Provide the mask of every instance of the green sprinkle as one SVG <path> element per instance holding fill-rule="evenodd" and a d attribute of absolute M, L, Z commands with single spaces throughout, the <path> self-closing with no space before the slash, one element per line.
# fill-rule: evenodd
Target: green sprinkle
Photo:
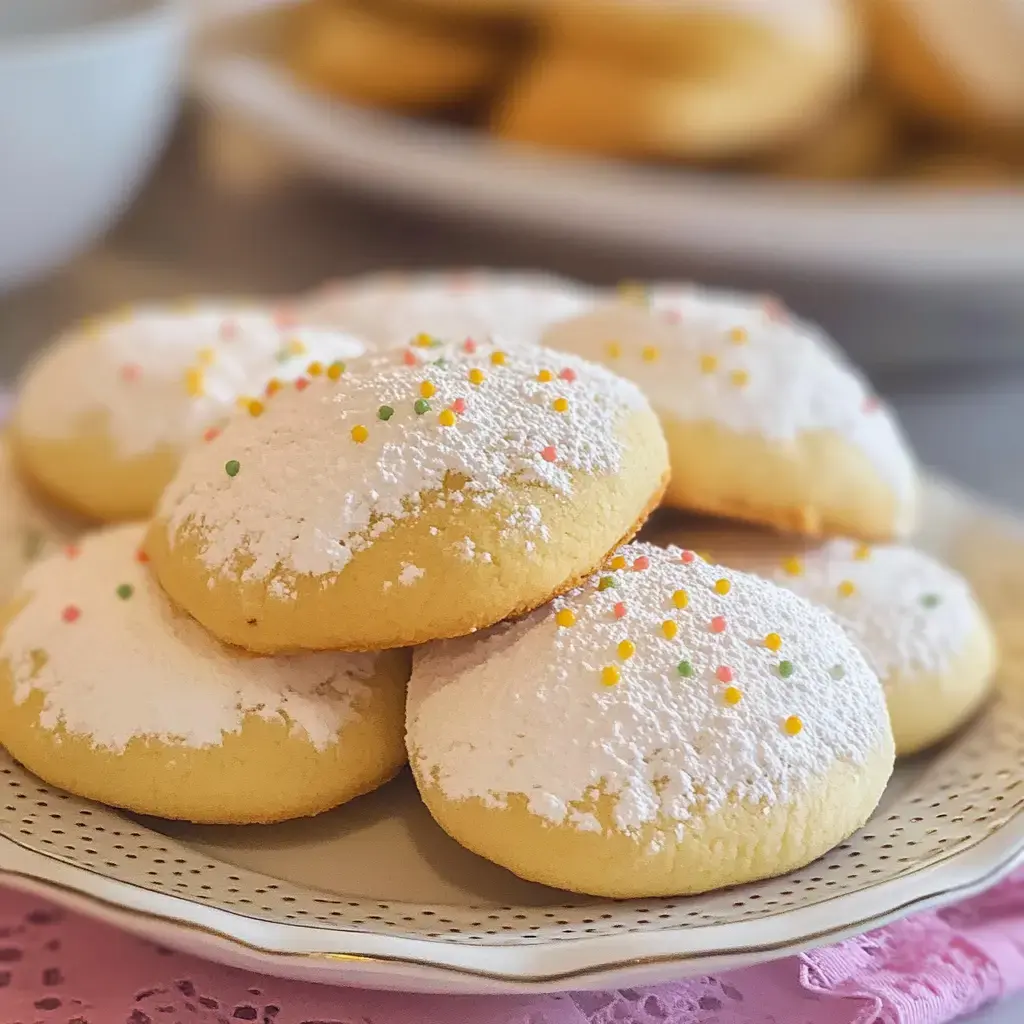
<path fill-rule="evenodd" d="M 430 404 L 426 399 L 420 398 L 414 404 L 414 409 L 417 414 L 422 415 L 430 410 Z"/>
<path fill-rule="evenodd" d="M 447 360 L 443 357 L 434 360 L 433 365 L 440 366 L 442 367 L 447 365 Z"/>
<path fill-rule="evenodd" d="M 941 603 L 941 599 L 940 595 L 933 593 L 922 595 L 921 603 L 924 607 L 929 609 L 937 607 Z"/>
<path fill-rule="evenodd" d="M 687 660 L 683 660 L 676 666 L 681 677 L 691 677 L 693 674 L 693 665 Z"/>
<path fill-rule="evenodd" d="M 830 675 L 835 681 L 843 678 L 845 674 L 845 667 L 840 664 L 835 664 L 830 670 Z"/>
<path fill-rule="evenodd" d="M 134 592 L 134 587 L 130 584 L 125 583 L 118 586 L 116 589 L 117 596 L 123 600 L 131 598 Z"/>
<path fill-rule="evenodd" d="M 794 666 L 792 662 L 788 660 L 782 660 L 778 666 L 779 675 L 783 678 L 788 678 L 794 673 Z"/>
<path fill-rule="evenodd" d="M 225 471 L 229 477 L 234 477 L 240 472 L 240 462 L 237 460 L 228 460 L 225 465 Z"/>
<path fill-rule="evenodd" d="M 612 576 L 605 576 L 600 579 L 598 587 L 599 591 L 615 588 L 616 584 Z"/>
<path fill-rule="evenodd" d="M 378 410 L 378 418 L 383 421 L 387 421 L 394 415 L 394 411 L 393 407 L 386 405 L 382 405 Z"/>
<path fill-rule="evenodd" d="M 280 364 L 288 363 L 292 357 L 287 348 L 282 348 L 277 353 L 275 357 L 277 362 Z"/>

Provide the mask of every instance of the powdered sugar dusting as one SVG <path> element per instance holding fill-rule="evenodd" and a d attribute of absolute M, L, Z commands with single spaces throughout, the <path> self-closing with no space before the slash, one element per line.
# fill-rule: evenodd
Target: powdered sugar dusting
<path fill-rule="evenodd" d="M 485 341 L 495 334 L 537 344 L 546 326 L 581 313 L 594 301 L 592 293 L 577 284 L 546 275 L 471 271 L 461 272 L 406 274 L 377 274 L 331 283 L 316 291 L 299 309 L 307 321 L 353 332 L 382 348 L 405 344 L 419 332 L 440 337 L 460 340 L 467 336 Z"/>
<path fill-rule="evenodd" d="M 75 550 L 53 555 L 31 567 L 21 586 L 29 601 L 7 627 L 0 644 L 0 657 L 8 661 L 14 681 L 14 699 L 20 705 L 35 691 L 44 695 L 40 724 L 49 730 L 61 725 L 70 732 L 89 737 L 99 746 L 121 751 L 133 737 L 152 737 L 189 747 L 214 746 L 241 727 L 245 715 L 255 714 L 269 721 L 283 721 L 320 750 L 332 745 L 345 722 L 358 720 L 360 702 L 367 697 L 376 659 L 372 654 L 315 653 L 284 657 L 254 657 L 217 643 L 189 616 L 175 609 L 137 557 L 145 530 L 132 524 L 85 536 Z"/>
<path fill-rule="evenodd" d="M 548 330 L 544 344 L 597 360 L 640 384 L 658 412 L 668 419 L 716 422 L 736 432 L 758 434 L 772 441 L 789 441 L 808 431 L 834 431 L 864 453 L 893 491 L 908 520 L 912 518 L 916 494 L 916 472 L 910 451 L 890 410 L 873 395 L 860 375 L 838 355 L 834 345 L 819 329 L 790 317 L 770 302 L 696 287 L 655 285 L 646 294 L 646 304 L 620 302 L 608 305 Z"/>
<path fill-rule="evenodd" d="M 168 522 L 172 544 L 179 530 L 196 532 L 205 564 L 219 574 L 241 571 L 244 579 L 263 579 L 282 570 L 320 575 L 340 572 L 356 553 L 405 517 L 416 514 L 426 500 L 446 503 L 472 501 L 486 507 L 514 479 L 532 482 L 564 495 L 573 492 L 573 473 L 614 474 L 623 458 L 616 427 L 627 412 L 647 406 L 638 389 L 602 368 L 533 346 L 496 347 L 482 344 L 469 354 L 460 346 L 422 348 L 410 364 L 399 351 L 367 359 L 358 373 L 344 374 L 339 380 L 315 379 L 304 390 L 288 389 L 273 397 L 261 417 L 236 417 L 214 441 L 191 451 L 161 501 L 159 515 Z M 546 380 L 541 371 L 569 365 L 574 369 L 574 381 Z M 569 408 L 556 412 L 554 401 L 566 396 Z M 229 462 L 238 466 L 234 476 L 225 471 Z"/>
<path fill-rule="evenodd" d="M 260 397 L 269 380 L 293 381 L 312 362 L 328 363 L 356 358 L 366 352 L 367 346 L 356 338 L 333 331 L 286 324 L 267 311 L 251 307 L 202 305 L 186 311 L 148 306 L 74 330 L 49 351 L 27 377 L 16 411 L 17 429 L 26 436 L 59 439 L 73 437 L 94 420 L 108 433 L 118 453 L 127 458 L 165 448 L 181 451 L 232 412 L 239 398 Z"/>
<path fill-rule="evenodd" d="M 766 580 L 696 560 L 684 564 L 680 550 L 636 543 L 621 550 L 628 566 L 644 555 L 650 567 L 600 573 L 579 589 L 525 619 L 469 638 L 432 645 L 416 651 L 408 705 L 408 741 L 416 768 L 450 799 L 478 798 L 498 807 L 512 794 L 525 794 L 531 812 L 553 822 L 591 828 L 589 799 L 600 789 L 615 797 L 614 825 L 625 832 L 665 818 L 678 822 L 720 809 L 730 798 L 767 805 L 790 800 L 837 761 L 860 764 L 886 743 L 890 727 L 879 681 L 832 616 Z M 613 666 L 619 682 L 604 686 L 602 673 Z M 574 624 L 559 625 L 558 614 L 572 611 Z M 782 646 L 773 651 L 768 634 L 779 634 Z M 667 637 L 664 622 L 675 622 L 679 632 Z M 721 616 L 726 627 L 716 633 L 711 624 Z M 632 655 L 619 646 L 628 639 L 636 647 Z M 715 589 L 720 579 L 728 582 L 728 594 Z M 619 603 L 627 610 L 622 618 L 613 611 Z"/>

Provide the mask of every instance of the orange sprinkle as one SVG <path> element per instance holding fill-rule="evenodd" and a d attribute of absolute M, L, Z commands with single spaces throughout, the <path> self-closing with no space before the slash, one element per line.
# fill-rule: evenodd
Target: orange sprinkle
<path fill-rule="evenodd" d="M 856 588 L 853 582 L 849 580 L 842 580 L 837 587 L 837 591 L 840 596 L 845 598 L 853 596 L 856 590 Z"/>
<path fill-rule="evenodd" d="M 748 371 L 739 369 L 731 371 L 730 376 L 730 382 L 736 387 L 741 388 L 746 386 L 749 382 L 750 377 Z"/>
<path fill-rule="evenodd" d="M 556 622 L 560 627 L 566 628 L 570 628 L 575 625 L 576 621 L 575 613 L 571 609 L 565 608 L 558 611 L 555 616 Z"/>
<path fill-rule="evenodd" d="M 537 375 L 537 381 L 544 383 L 551 382 L 554 378 L 554 374 L 549 369 L 541 369 Z"/>
<path fill-rule="evenodd" d="M 200 397 L 204 395 L 204 378 L 202 370 L 198 368 L 192 367 L 186 370 L 185 377 L 185 387 L 188 394 L 192 397 Z"/>
<path fill-rule="evenodd" d="M 334 361 L 327 369 L 327 376 L 330 380 L 334 381 L 338 380 L 345 370 L 345 364 L 340 361 Z"/>
<path fill-rule="evenodd" d="M 627 639 L 620 642 L 617 647 L 618 656 L 623 660 L 628 660 L 635 654 L 636 648 L 634 643 Z"/>
<path fill-rule="evenodd" d="M 700 358 L 700 368 L 702 373 L 707 374 L 712 374 L 718 369 L 718 358 L 712 354 L 703 354 Z"/>
<path fill-rule="evenodd" d="M 802 721 L 799 717 L 794 715 L 787 718 L 784 723 L 783 727 L 785 732 L 791 736 L 795 736 L 800 733 L 803 727 Z"/>
<path fill-rule="evenodd" d="M 742 698 L 742 693 L 736 686 L 728 686 L 723 694 L 725 702 L 730 705 L 735 705 L 739 703 Z"/>
<path fill-rule="evenodd" d="M 454 426 L 456 422 L 456 413 L 450 409 L 445 409 L 440 412 L 438 419 L 441 426 L 448 427 Z"/>
<path fill-rule="evenodd" d="M 433 383 L 427 379 L 420 383 L 420 392 L 421 396 L 428 399 L 435 394 L 436 389 Z"/>
<path fill-rule="evenodd" d="M 689 600 L 687 590 L 681 589 L 674 592 L 672 596 L 672 600 L 675 607 L 682 609 L 686 608 Z"/>
<path fill-rule="evenodd" d="M 609 566 L 616 571 L 625 569 L 627 564 L 626 559 L 624 556 L 619 555 L 614 557 Z"/>
<path fill-rule="evenodd" d="M 368 429 L 363 425 L 355 425 L 351 431 L 351 438 L 357 443 L 362 443 L 367 440 L 369 433 Z"/>
<path fill-rule="evenodd" d="M 747 343 L 749 339 L 748 331 L 745 328 L 737 326 L 732 328 L 728 333 L 729 338 L 732 343 L 738 345 L 742 345 Z"/>
<path fill-rule="evenodd" d="M 783 570 L 787 575 L 795 577 L 802 575 L 803 569 L 801 560 L 795 556 L 789 556 L 782 561 L 781 566 Z"/>
<path fill-rule="evenodd" d="M 486 378 L 484 371 L 478 368 L 472 368 L 468 374 L 468 378 L 471 383 L 475 385 L 479 385 L 483 383 Z"/>
<path fill-rule="evenodd" d="M 422 332 L 415 336 L 413 343 L 415 346 L 424 348 L 431 347 L 433 339 L 428 333 Z"/>
<path fill-rule="evenodd" d="M 263 403 L 258 400 L 254 399 L 248 402 L 247 406 L 247 410 L 252 417 L 260 417 L 263 413 L 265 408 Z"/>
<path fill-rule="evenodd" d="M 781 648 L 782 642 L 781 636 L 777 633 L 772 632 L 766 635 L 763 642 L 765 647 L 771 651 L 776 652 Z"/>
<path fill-rule="evenodd" d="M 729 580 L 725 578 L 720 578 L 715 582 L 714 587 L 715 592 L 723 596 L 728 594 L 731 589 L 731 584 Z"/>
<path fill-rule="evenodd" d="M 567 399 L 563 397 L 559 397 L 554 400 L 552 407 L 556 412 L 563 413 L 568 412 L 569 404 Z"/>
<path fill-rule="evenodd" d="M 644 347 L 642 350 L 642 359 L 647 362 L 655 362 L 660 356 L 660 351 L 657 346 L 650 345 Z"/>
<path fill-rule="evenodd" d="M 300 377 L 295 380 L 294 385 L 297 391 L 304 391 L 309 386 L 310 382 L 308 378 L 304 377 Z"/>
<path fill-rule="evenodd" d="M 265 390 L 267 397 L 271 397 L 277 393 L 283 386 L 281 381 L 276 378 L 271 378 L 267 383 Z"/>
<path fill-rule="evenodd" d="M 321 361 L 313 361 L 308 364 L 306 371 L 311 377 L 318 377 L 322 375 L 324 371 L 324 367 Z"/>
<path fill-rule="evenodd" d="M 501 351 L 496 351 L 491 354 L 490 360 L 493 365 L 500 366 L 505 365 L 507 357 L 505 352 Z"/>
<path fill-rule="evenodd" d="M 617 685 L 620 681 L 621 677 L 620 673 L 617 667 L 613 665 L 603 667 L 601 674 L 601 682 L 604 686 L 609 687 Z"/>
<path fill-rule="evenodd" d="M 678 633 L 678 624 L 673 620 L 664 620 L 661 626 L 662 632 L 666 639 L 674 639 Z"/>

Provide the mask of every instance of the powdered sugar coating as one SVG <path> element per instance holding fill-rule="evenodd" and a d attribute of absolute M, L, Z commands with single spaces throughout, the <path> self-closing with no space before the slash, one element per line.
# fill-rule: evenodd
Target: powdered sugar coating
<path fill-rule="evenodd" d="M 834 431 L 863 453 L 892 490 L 907 519 L 912 518 L 916 495 L 916 472 L 912 456 L 890 409 L 873 395 L 862 377 L 838 353 L 833 343 L 816 327 L 787 315 L 776 302 L 684 285 L 653 285 L 644 295 L 645 302 L 616 302 L 549 329 L 544 344 L 597 360 L 638 383 L 661 416 L 678 421 L 712 421 L 738 433 L 759 435 L 771 441 L 785 442 L 811 431 Z"/>
<path fill-rule="evenodd" d="M 399 520 L 416 514 L 425 498 L 446 503 L 473 502 L 486 508 L 515 478 L 570 495 L 575 473 L 614 475 L 620 465 L 623 446 L 616 429 L 624 414 L 647 406 L 637 387 L 594 365 L 533 346 L 513 345 L 507 351 L 481 343 L 468 353 L 462 345 L 390 352 L 367 360 L 358 370 L 335 381 L 321 378 L 275 395 L 260 418 L 238 417 L 215 440 L 190 452 L 160 503 L 159 516 L 167 522 L 172 546 L 180 530 L 197 533 L 205 564 L 216 574 L 234 574 L 241 567 L 243 580 L 260 580 L 280 571 L 319 575 L 341 572 L 355 554 L 392 529 Z M 415 584 L 413 571 L 399 565 L 401 583 Z M 558 413 L 552 404 L 557 397 L 568 397 L 568 410 Z M 558 370 L 571 366 L 573 381 L 557 378 Z M 239 463 L 236 476 L 224 471 L 228 461 Z M 540 371 L 549 369 L 553 380 L 542 382 Z"/>
<path fill-rule="evenodd" d="M 27 438 L 72 439 L 93 421 L 108 434 L 118 454 L 127 458 L 165 449 L 182 450 L 199 440 L 205 430 L 231 414 L 240 398 L 261 396 L 269 380 L 293 381 L 313 361 L 328 363 L 356 358 L 368 350 L 357 338 L 328 330 L 299 326 L 291 320 L 254 307 L 206 304 L 183 310 L 145 306 L 72 331 L 58 342 L 28 374 L 16 410 L 16 429 Z"/>
<path fill-rule="evenodd" d="M 416 651 L 407 712 L 408 746 L 419 776 L 434 781 L 448 799 L 480 798 L 489 806 L 502 806 L 510 794 L 524 794 L 531 812 L 554 823 L 590 829 L 588 799 L 600 789 L 615 798 L 614 826 L 625 833 L 655 821 L 684 824 L 694 815 L 712 815 L 731 799 L 766 806 L 791 800 L 838 761 L 861 765 L 886 742 L 890 727 L 879 681 L 839 625 L 825 612 L 765 580 L 694 559 L 684 563 L 681 550 L 634 543 L 620 550 L 628 565 L 645 555 L 649 568 L 601 572 L 582 587 L 522 621 L 469 638 L 427 646 Z M 603 686 L 602 671 L 612 665 L 620 672 L 618 684 Z M 573 626 L 559 625 L 557 615 L 568 608 L 576 617 Z M 777 653 L 764 643 L 771 632 L 782 637 Z M 636 652 L 624 659 L 618 644 L 631 640 Z M 794 736 L 785 727 L 795 715 L 802 726 Z M 678 635 L 666 637 L 665 621 L 677 623 Z M 729 685 L 741 692 L 737 703 L 728 702 Z M 679 609 L 673 595 L 685 590 L 686 606 Z M 727 595 L 715 591 L 717 581 L 730 583 Z M 725 629 L 716 632 L 713 624 L 724 615 Z M 621 618 L 614 611 L 620 602 L 627 610 Z"/>
<path fill-rule="evenodd" d="M 239 731 L 247 714 L 290 725 L 291 732 L 322 750 L 336 742 L 344 723 L 359 720 L 359 704 L 371 693 L 366 681 L 374 674 L 375 654 L 314 653 L 285 657 L 255 657 L 219 644 L 188 616 L 171 605 L 138 557 L 144 529 L 130 524 L 85 536 L 76 548 L 55 554 L 31 567 L 22 583 L 28 601 L 9 623 L 0 642 L 0 657 L 8 663 L 13 678 L 15 703 L 23 703 L 34 691 L 44 694 L 40 726 L 87 736 L 98 746 L 120 752 L 133 737 L 149 737 L 191 748 L 217 746 L 225 735 Z"/>
<path fill-rule="evenodd" d="M 403 274 L 383 273 L 329 283 L 312 294 L 299 308 L 300 315 L 309 322 L 343 329 L 365 338 L 381 348 L 402 346 L 419 333 L 460 340 L 468 335 L 483 341 L 495 335 L 537 344 L 548 325 L 578 315 L 594 303 L 594 294 L 576 283 L 543 274 L 485 272 L 477 271 Z"/>

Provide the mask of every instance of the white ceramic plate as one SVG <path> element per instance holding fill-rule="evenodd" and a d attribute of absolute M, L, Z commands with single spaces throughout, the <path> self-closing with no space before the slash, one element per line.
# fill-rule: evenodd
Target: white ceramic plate
<path fill-rule="evenodd" d="M 1024 271 L 1024 188 L 1000 190 L 937 189 L 894 184 L 807 184 L 705 174 L 670 168 L 651 168 L 527 149 L 493 141 L 480 132 L 409 120 L 311 95 L 298 87 L 274 61 L 275 11 L 221 20 L 206 30 L 192 74 L 196 93 L 215 110 L 241 122 L 322 175 L 415 203 L 596 242 L 737 263 L 859 275 L 869 279 L 1019 281 Z"/>
<path fill-rule="evenodd" d="M 5 757 L 0 758 L 0 877 L 9 884 L 30 888 L 170 946 L 266 973 L 343 984 L 438 992 L 524 992 L 648 983 L 766 960 L 860 932 L 921 908 L 960 899 L 991 884 L 1024 860 L 1024 640 L 1018 626 L 1024 611 L 1024 528 L 945 486 L 931 484 L 926 499 L 928 528 L 919 541 L 967 573 L 993 615 L 1005 649 L 1000 696 L 966 732 L 946 748 L 900 766 L 876 814 L 864 829 L 821 860 L 787 877 L 698 897 L 619 902 L 577 897 L 522 881 L 457 846 L 428 818 L 407 775 L 367 798 L 315 819 L 266 827 L 200 827 L 137 819 L 52 789 Z"/>

